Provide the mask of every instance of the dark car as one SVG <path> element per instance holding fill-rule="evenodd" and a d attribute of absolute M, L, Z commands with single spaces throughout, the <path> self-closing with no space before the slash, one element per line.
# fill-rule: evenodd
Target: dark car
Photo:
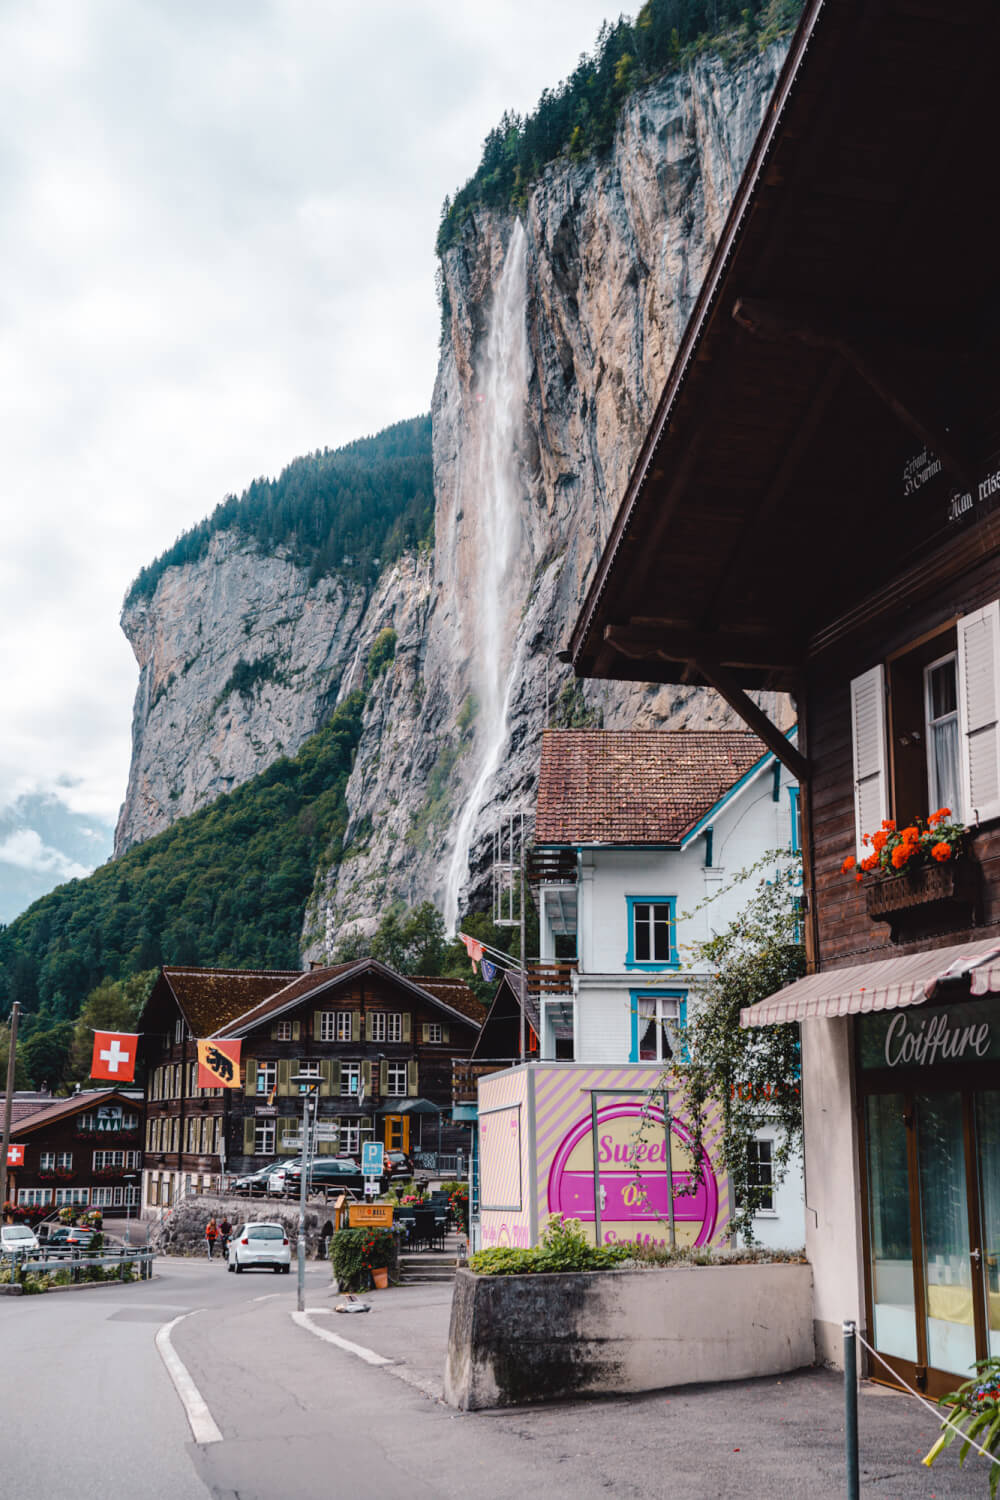
<path fill-rule="evenodd" d="M 411 1157 L 404 1151 L 395 1149 L 384 1152 L 385 1170 L 395 1177 L 411 1177 L 414 1172 L 414 1164 Z"/>
<path fill-rule="evenodd" d="M 347 1189 L 361 1196 L 364 1191 L 364 1177 L 360 1167 L 350 1158 L 321 1157 L 311 1164 L 309 1174 L 309 1191 Z M 302 1165 L 296 1165 L 285 1170 L 282 1188 L 283 1192 L 293 1196 L 300 1193 Z M 387 1178 L 383 1177 L 380 1182 L 380 1190 L 384 1190 Z"/>
<path fill-rule="evenodd" d="M 239 1175 L 233 1181 L 231 1185 L 233 1190 L 240 1193 L 248 1193 L 252 1196 L 258 1193 L 264 1195 L 267 1191 L 267 1181 L 269 1176 L 280 1166 L 285 1164 L 285 1160 L 277 1159 L 252 1172 Z"/>

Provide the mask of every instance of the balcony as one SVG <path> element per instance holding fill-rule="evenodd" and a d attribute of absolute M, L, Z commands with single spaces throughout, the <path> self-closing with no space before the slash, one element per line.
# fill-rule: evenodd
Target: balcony
<path fill-rule="evenodd" d="M 452 1106 L 473 1105 L 477 1103 L 477 1084 L 480 1077 L 515 1066 L 520 1062 L 519 1058 L 479 1060 L 472 1062 L 466 1059 L 454 1059 L 452 1065 Z"/>
<path fill-rule="evenodd" d="M 572 977 L 578 970 L 577 960 L 569 961 L 542 963 L 529 963 L 526 967 L 526 981 L 528 998 L 536 1000 L 559 996 L 568 996 L 573 992 Z"/>

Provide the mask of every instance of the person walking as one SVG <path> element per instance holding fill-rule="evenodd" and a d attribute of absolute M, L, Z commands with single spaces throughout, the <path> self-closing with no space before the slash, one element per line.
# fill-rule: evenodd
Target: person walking
<path fill-rule="evenodd" d="M 219 1226 L 220 1245 L 222 1258 L 227 1260 L 229 1240 L 232 1234 L 233 1226 L 226 1216 L 224 1217 Z"/>
<path fill-rule="evenodd" d="M 218 1237 L 218 1227 L 214 1218 L 215 1217 L 211 1217 L 206 1225 L 205 1234 L 208 1258 L 212 1260 L 215 1243 Z"/>

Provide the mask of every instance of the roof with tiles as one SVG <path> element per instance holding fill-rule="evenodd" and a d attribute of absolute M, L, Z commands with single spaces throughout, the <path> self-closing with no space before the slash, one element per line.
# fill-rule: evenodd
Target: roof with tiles
<path fill-rule="evenodd" d="M 255 1007 L 291 981 L 302 978 L 301 970 L 273 971 L 195 968 L 166 966 L 162 974 L 194 1036 L 207 1036 L 220 1030 Z"/>
<path fill-rule="evenodd" d="M 116 1088 L 106 1090 L 82 1092 L 65 1098 L 53 1101 L 48 1105 L 18 1120 L 10 1133 L 15 1137 L 111 1101 L 118 1102 L 136 1109 L 140 1109 L 143 1095 L 139 1092 L 128 1093 Z"/>
<path fill-rule="evenodd" d="M 374 959 L 365 958 L 338 965 L 296 974 L 256 1005 L 217 1027 L 217 1033 L 226 1036 L 242 1035 L 267 1019 L 356 974 L 377 973 L 403 988 L 421 992 L 433 1001 L 449 1008 L 480 1027 L 486 1012 L 467 985 L 460 979 L 444 978 L 418 978 L 401 975 Z"/>
<path fill-rule="evenodd" d="M 745 731 L 703 732 L 548 730 L 544 733 L 538 790 L 535 835 L 536 844 L 601 845 L 676 845 L 768 752 L 757 736 Z"/>

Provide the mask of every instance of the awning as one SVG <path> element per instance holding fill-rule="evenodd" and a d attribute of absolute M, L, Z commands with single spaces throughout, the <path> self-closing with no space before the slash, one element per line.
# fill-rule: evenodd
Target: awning
<path fill-rule="evenodd" d="M 440 1106 L 424 1098 L 414 1097 L 395 1097 L 387 1100 L 375 1110 L 375 1115 L 407 1115 L 440 1114 L 445 1110 L 446 1106 Z"/>
<path fill-rule="evenodd" d="M 1000 990 L 1000 948 L 996 936 L 975 942 L 825 971 L 799 979 L 773 995 L 741 1011 L 740 1024 L 745 1028 L 805 1020 L 877 1012 L 919 1005 L 934 997 L 939 984 L 968 979 L 972 996 L 980 996 Z"/>

